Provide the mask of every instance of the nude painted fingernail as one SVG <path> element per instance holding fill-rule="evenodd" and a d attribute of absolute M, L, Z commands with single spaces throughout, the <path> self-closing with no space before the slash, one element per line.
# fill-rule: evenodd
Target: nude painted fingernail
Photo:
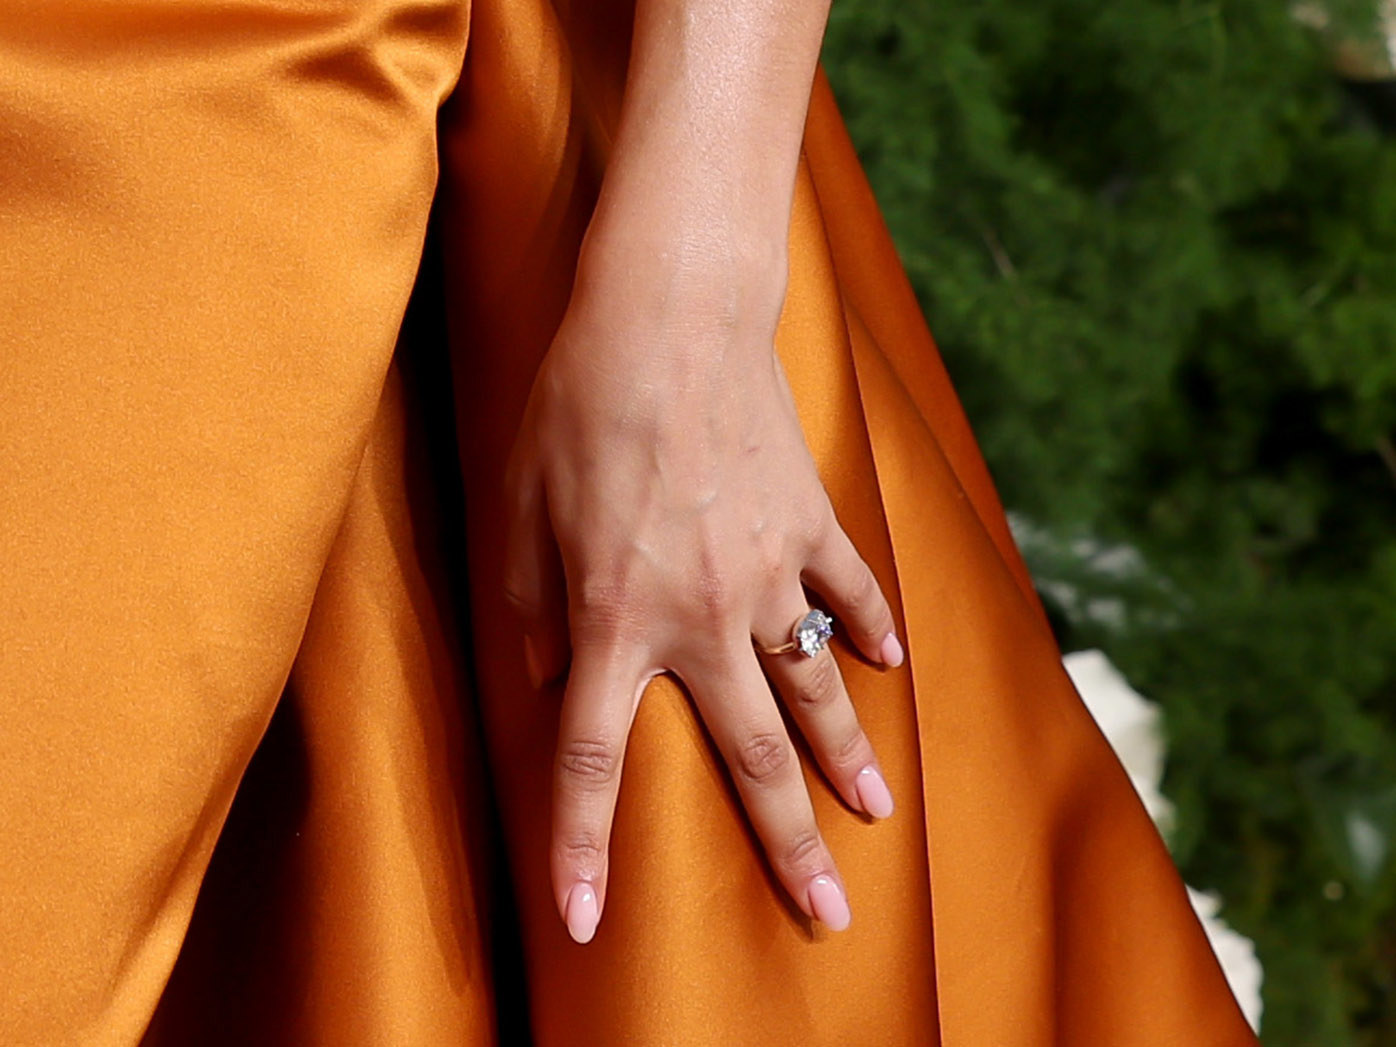
<path fill-rule="evenodd" d="M 599 911 L 596 893 L 592 885 L 583 881 L 574 884 L 569 893 L 566 905 L 566 924 L 570 935 L 578 944 L 586 944 L 593 938 L 599 921 Z"/>
<path fill-rule="evenodd" d="M 847 928 L 851 921 L 851 912 L 842 890 L 836 881 L 828 875 L 819 875 L 812 880 L 808 889 L 808 895 L 810 906 L 816 919 L 835 931 L 841 931 Z"/>
<path fill-rule="evenodd" d="M 524 653 L 527 673 L 530 683 L 535 690 L 541 688 L 543 684 L 543 674 L 534 645 L 532 637 L 525 634 L 524 641 Z"/>
<path fill-rule="evenodd" d="M 893 813 L 894 807 L 892 796 L 885 780 L 875 766 L 867 765 L 855 777 L 855 791 L 864 810 L 874 818 L 887 818 Z"/>
<path fill-rule="evenodd" d="M 881 643 L 880 652 L 881 659 L 885 665 L 895 668 L 901 665 L 904 659 L 904 651 L 895 634 L 889 632 Z"/>

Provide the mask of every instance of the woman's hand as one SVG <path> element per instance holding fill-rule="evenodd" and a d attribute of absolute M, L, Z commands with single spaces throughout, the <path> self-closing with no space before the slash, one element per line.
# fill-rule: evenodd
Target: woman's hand
<path fill-rule="evenodd" d="M 820 594 L 864 656 L 895 667 L 903 659 L 889 610 L 876 580 L 840 527 L 816 471 L 772 342 L 784 292 L 784 259 L 747 264 L 720 238 L 617 240 L 592 229 L 571 304 L 536 378 L 508 469 L 512 542 L 507 569 L 509 596 L 525 621 L 527 661 L 535 685 L 567 671 L 556 760 L 551 865 L 556 902 L 573 938 L 586 943 L 595 931 L 606 892 L 608 843 L 627 736 L 646 681 L 667 670 L 681 678 L 718 747 L 779 880 L 804 912 L 838 931 L 851 918 L 843 886 L 817 826 L 799 764 L 763 667 L 835 789 L 850 807 L 880 818 L 892 813 L 892 800 L 831 653 L 758 655 L 752 644 L 779 645 L 810 607 L 802 581 Z"/>

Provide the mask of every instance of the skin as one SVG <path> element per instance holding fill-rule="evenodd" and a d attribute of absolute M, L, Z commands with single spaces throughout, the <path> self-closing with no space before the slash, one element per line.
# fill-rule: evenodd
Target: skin
<path fill-rule="evenodd" d="M 859 652 L 893 667 L 903 660 L 890 611 L 874 577 L 838 523 L 815 469 L 773 342 L 786 288 L 789 221 L 807 103 L 829 6 L 825 0 L 638 0 L 631 62 L 617 140 L 583 246 L 569 308 L 536 377 L 508 468 L 511 546 L 505 586 L 525 626 L 525 657 L 535 686 L 566 674 L 555 774 L 551 869 L 557 907 L 574 940 L 590 941 L 604 907 L 610 834 L 627 736 L 646 682 L 663 671 L 680 677 L 722 755 L 778 879 L 804 913 L 840 931 L 851 919 L 844 886 L 816 824 L 803 776 L 776 702 L 782 699 L 833 787 L 853 809 L 885 818 L 893 804 L 831 653 L 759 655 L 752 644 L 779 645 L 811 604 L 805 585 L 820 595 Z"/>

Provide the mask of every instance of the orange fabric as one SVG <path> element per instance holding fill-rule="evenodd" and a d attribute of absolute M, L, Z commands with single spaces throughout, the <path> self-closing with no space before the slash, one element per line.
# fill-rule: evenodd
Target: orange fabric
<path fill-rule="evenodd" d="M 888 822 L 865 825 L 810 771 L 817 813 L 849 886 L 854 926 L 839 936 L 812 927 L 778 896 L 711 746 L 681 690 L 666 676 L 649 685 L 627 754 L 606 915 L 591 946 L 572 945 L 553 909 L 545 855 L 556 690 L 536 696 L 525 685 L 518 632 L 501 599 L 500 470 L 534 369 L 560 316 L 619 110 L 631 12 L 624 0 L 318 0 L 0 0 L 0 703 L 0 1042 L 17 1045 L 353 1044 L 799 1044 L 1093 1045 L 1252 1044 L 1159 839 L 1066 677 L 984 469 L 822 78 L 814 90 L 792 224 L 790 290 L 778 340 L 811 446 L 841 520 L 888 590 L 908 642 L 909 666 L 880 673 L 838 646 L 837 656 L 900 806 Z"/>

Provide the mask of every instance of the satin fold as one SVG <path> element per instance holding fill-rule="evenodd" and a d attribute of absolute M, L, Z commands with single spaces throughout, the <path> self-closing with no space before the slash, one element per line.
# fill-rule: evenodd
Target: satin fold
<path fill-rule="evenodd" d="M 1065 674 L 1026 569 L 822 74 L 814 84 L 792 215 L 789 289 L 776 341 L 806 436 L 841 522 L 887 591 L 909 658 L 898 671 L 871 667 L 837 637 L 832 647 L 898 804 L 893 818 L 873 824 L 846 808 L 806 759 L 815 811 L 849 888 L 853 925 L 840 935 L 811 924 L 781 896 L 689 697 L 670 675 L 646 688 L 626 754 L 605 918 L 592 945 L 575 946 L 555 913 L 546 869 L 557 692 L 527 686 L 518 627 L 503 600 L 502 468 L 535 370 L 561 317 L 620 111 L 633 9 L 626 0 L 361 0 L 0 1 L 0 696 L 9 726 L 0 737 L 0 1042 L 18 1047 L 80 1045 L 724 1045 L 1020 1047 L 1254 1045 L 1157 834 Z"/>

